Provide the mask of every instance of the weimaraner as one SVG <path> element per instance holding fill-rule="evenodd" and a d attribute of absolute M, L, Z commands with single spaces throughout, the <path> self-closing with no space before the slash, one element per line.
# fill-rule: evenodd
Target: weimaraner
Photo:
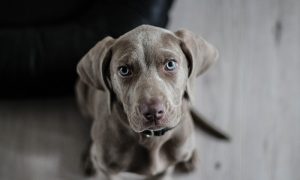
<path fill-rule="evenodd" d="M 187 30 L 180 30 L 174 33 L 168 30 L 148 25 L 142 25 L 117 38 L 107 37 L 99 42 L 82 58 L 77 67 L 77 71 L 80 77 L 76 87 L 77 98 L 81 112 L 84 116 L 93 120 L 91 134 L 92 143 L 85 164 L 86 172 L 101 172 L 109 180 L 116 178 L 123 172 L 129 172 L 139 174 L 150 180 L 171 179 L 171 174 L 174 168 L 189 171 L 195 168 L 197 160 L 197 152 L 195 148 L 195 141 L 194 124 L 195 118 L 198 123 L 216 136 L 226 139 L 226 136 L 201 120 L 202 116 L 191 110 L 192 90 L 192 85 L 195 78 L 207 70 L 216 60 L 218 56 L 217 50 L 209 43 Z"/>

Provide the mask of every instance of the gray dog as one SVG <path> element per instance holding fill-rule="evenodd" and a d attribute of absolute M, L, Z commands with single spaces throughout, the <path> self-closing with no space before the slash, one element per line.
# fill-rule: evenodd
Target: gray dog
<path fill-rule="evenodd" d="M 121 172 L 129 172 L 144 175 L 145 179 L 169 179 L 174 168 L 180 168 L 187 171 L 192 170 L 195 166 L 197 155 L 195 147 L 194 123 L 195 119 L 201 119 L 195 112 L 191 111 L 192 85 L 195 78 L 207 70 L 217 60 L 218 52 L 214 47 L 203 39 L 186 30 L 180 30 L 174 33 L 164 29 L 147 25 L 142 25 L 116 39 L 108 37 L 99 42 L 82 58 L 77 67 L 80 78 L 76 88 L 77 98 L 81 111 L 84 116 L 93 120 L 91 133 L 92 141 L 87 160 L 85 164 L 88 169 L 93 169 L 105 175 L 108 180 L 119 177 Z"/>

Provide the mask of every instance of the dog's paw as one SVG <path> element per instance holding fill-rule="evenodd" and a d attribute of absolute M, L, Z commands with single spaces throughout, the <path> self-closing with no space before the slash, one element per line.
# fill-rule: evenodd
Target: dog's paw
<path fill-rule="evenodd" d="M 196 151 L 194 151 L 191 157 L 188 161 L 184 162 L 181 162 L 176 165 L 176 170 L 180 171 L 181 172 L 186 172 L 184 173 L 190 172 L 196 169 L 196 168 L 198 161 L 198 156 Z"/>
<path fill-rule="evenodd" d="M 93 176 L 96 174 L 96 171 L 91 161 L 92 160 L 85 160 L 87 161 L 83 162 L 82 167 L 83 165 L 82 169 L 83 167 L 83 172 L 85 176 L 90 176 L 88 177 Z"/>

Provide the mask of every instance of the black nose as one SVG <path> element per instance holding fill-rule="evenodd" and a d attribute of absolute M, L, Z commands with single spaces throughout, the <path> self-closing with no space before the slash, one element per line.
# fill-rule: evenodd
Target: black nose
<path fill-rule="evenodd" d="M 157 121 L 161 119 L 164 115 L 164 107 L 162 103 L 157 99 L 152 99 L 144 102 L 139 105 L 139 107 L 140 113 L 144 116 L 146 120 L 151 121 Z"/>

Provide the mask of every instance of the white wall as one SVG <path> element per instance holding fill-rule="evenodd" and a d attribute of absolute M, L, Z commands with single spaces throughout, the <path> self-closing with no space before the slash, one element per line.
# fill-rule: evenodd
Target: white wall
<path fill-rule="evenodd" d="M 199 170 L 190 176 L 190 179 L 215 180 L 300 180 L 300 49 L 300 1 L 294 0 L 186 0 L 177 0 L 171 15 L 170 29 L 175 30 L 184 27 L 200 35 L 213 44 L 219 49 L 220 55 L 219 62 L 197 81 L 196 104 L 197 108 L 219 126 L 231 134 L 233 141 L 228 144 L 217 141 L 199 133 L 198 142 L 201 162 Z M 181 179 L 187 179 L 183 175 Z"/>

